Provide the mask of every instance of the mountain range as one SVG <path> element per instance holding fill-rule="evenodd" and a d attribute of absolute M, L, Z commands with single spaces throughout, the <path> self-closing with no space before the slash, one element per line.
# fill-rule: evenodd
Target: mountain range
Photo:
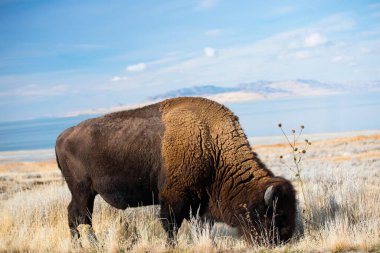
<path fill-rule="evenodd" d="M 238 84 L 234 86 L 226 86 L 208 85 L 196 86 L 172 90 L 149 98 L 149 100 L 155 101 L 170 98 L 181 96 L 201 96 L 213 99 L 223 103 L 255 100 L 262 99 L 269 99 L 291 97 L 314 96 L 338 94 L 347 92 L 368 91 L 380 91 L 380 81 L 376 81 L 358 84 L 348 84 L 321 82 L 312 80 L 296 79 L 298 80 L 282 81 L 260 81 Z"/>
<path fill-rule="evenodd" d="M 263 80 L 239 84 L 230 86 L 220 86 L 211 84 L 175 89 L 149 97 L 144 101 L 138 104 L 120 104 L 116 106 L 105 108 L 97 108 L 84 111 L 72 112 L 63 116 L 72 116 L 88 114 L 102 114 L 117 111 L 135 108 L 150 104 L 164 99 L 182 96 L 199 96 L 211 99 L 221 103 L 235 103 L 262 100 L 265 99 L 292 98 L 310 96 L 321 96 L 354 92 L 363 92 L 380 91 L 380 81 L 376 81 L 361 83 L 355 83 L 351 84 L 345 83 L 340 83 L 322 82 L 314 80 L 296 79 L 297 80 L 279 81 L 269 81 Z"/>

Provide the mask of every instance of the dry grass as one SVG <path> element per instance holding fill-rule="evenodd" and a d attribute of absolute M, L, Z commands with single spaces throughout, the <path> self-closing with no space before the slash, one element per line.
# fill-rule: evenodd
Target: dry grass
<path fill-rule="evenodd" d="M 56 167 L 56 163 L 55 159 L 50 161 L 38 162 L 12 162 L 0 164 L 0 172 L 16 172 L 14 171 L 21 172 L 30 172 L 39 171 L 37 172 L 46 171 L 51 171 L 51 169 Z"/>
<path fill-rule="evenodd" d="M 64 183 L 60 172 L 57 168 L 56 162 L 53 160 L 42 162 L 6 162 L 0 163 L 0 201 L 6 199 L 7 199 L 15 193 L 22 191 L 34 189 L 37 186 L 48 184 L 52 182 L 59 182 Z"/>
<path fill-rule="evenodd" d="M 71 245 L 67 222 L 66 209 L 70 196 L 66 186 L 61 184 L 54 171 L 33 172 L 29 171 L 4 172 L 0 174 L 4 179 L 0 182 L 0 186 L 7 185 L 0 204 L 0 251 L 23 252 L 165 252 L 263 252 L 271 251 L 278 252 L 315 252 L 328 251 L 332 252 L 349 251 L 380 251 L 380 156 L 360 156 L 360 154 L 380 151 L 380 138 L 359 138 L 327 142 L 314 142 L 303 165 L 307 199 L 310 203 L 312 218 L 310 224 L 302 224 L 302 214 L 299 214 L 296 237 L 288 244 L 267 249 L 247 245 L 241 238 L 237 237 L 234 230 L 222 224 L 216 224 L 211 230 L 206 227 L 202 227 L 196 218 L 184 223 L 179 232 L 178 245 L 173 248 L 166 247 L 166 237 L 158 217 L 158 207 L 147 207 L 122 210 L 116 210 L 104 202 L 100 197 L 96 198 L 93 222 L 98 244 L 91 243 L 91 233 L 82 232 L 81 247 Z M 281 165 L 278 156 L 286 153 L 285 145 L 255 147 L 264 162 L 277 174 L 291 178 L 289 171 Z M 28 175 L 41 175 L 37 178 L 30 177 L 30 181 L 42 181 L 43 185 L 35 184 L 17 191 L 10 187 L 10 178 L 18 184 L 22 185 Z M 81 227 L 82 231 L 89 231 L 89 227 Z M 341 156 L 348 157 L 347 159 L 333 159 Z M 298 204 L 302 208 L 303 202 Z M 11 193 L 6 191 L 12 189 Z"/>

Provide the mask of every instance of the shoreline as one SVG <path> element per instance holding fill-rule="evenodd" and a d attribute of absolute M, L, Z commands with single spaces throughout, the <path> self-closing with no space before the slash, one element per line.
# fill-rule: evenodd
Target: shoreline
<path fill-rule="evenodd" d="M 358 136 L 363 136 L 380 135 L 380 130 L 362 130 L 360 131 L 351 131 L 341 132 L 319 133 L 313 133 L 309 134 L 306 132 L 301 135 L 302 139 L 307 139 L 311 141 L 320 141 L 334 139 L 342 138 L 346 138 Z M 277 135 L 273 136 L 269 136 L 251 137 L 247 137 L 252 147 L 259 145 L 269 145 L 286 143 L 286 138 L 282 135 Z M 292 134 L 290 133 L 287 135 L 289 136 Z"/>
<path fill-rule="evenodd" d="M 16 162 L 41 162 L 46 161 L 55 160 L 55 155 L 54 148 L 50 148 L 52 149 L 40 149 L 9 151 L 0 151 L 0 164 Z"/>
<path fill-rule="evenodd" d="M 49 149 L 40 149 L 8 151 L 0 151 L 0 164 L 14 163 L 33 162 L 42 162 L 55 160 L 55 155 L 54 148 Z M 358 136 L 365 136 L 380 135 L 380 130 L 366 130 L 362 131 L 339 132 L 331 133 L 315 133 L 311 134 L 305 133 L 302 134 L 302 139 L 306 138 L 310 140 L 311 142 L 328 140 L 332 139 L 347 138 Z M 252 147 L 271 145 L 280 144 L 286 143 L 286 138 L 282 135 L 278 135 L 274 136 L 269 136 L 251 137 L 247 137 Z"/>

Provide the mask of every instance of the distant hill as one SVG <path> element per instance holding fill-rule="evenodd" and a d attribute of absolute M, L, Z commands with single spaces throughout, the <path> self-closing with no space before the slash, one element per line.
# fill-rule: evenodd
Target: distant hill
<path fill-rule="evenodd" d="M 356 84 L 326 83 L 313 80 L 296 79 L 298 80 L 280 81 L 259 81 L 247 83 L 243 83 L 232 86 L 202 85 L 172 90 L 149 98 L 149 99 L 154 101 L 181 96 L 201 96 L 210 98 L 222 102 L 234 102 L 263 99 L 290 97 L 311 96 L 328 95 L 354 91 L 366 90 L 367 91 L 375 90 L 380 91 L 380 81 L 376 81 L 368 83 Z"/>
<path fill-rule="evenodd" d="M 197 86 L 186 88 L 177 89 L 163 94 L 159 94 L 150 98 L 152 100 L 160 100 L 165 98 L 169 98 L 183 96 L 191 96 L 212 95 L 221 93 L 234 92 L 240 91 L 238 87 L 224 87 L 212 85 L 204 85 L 202 86 Z"/>

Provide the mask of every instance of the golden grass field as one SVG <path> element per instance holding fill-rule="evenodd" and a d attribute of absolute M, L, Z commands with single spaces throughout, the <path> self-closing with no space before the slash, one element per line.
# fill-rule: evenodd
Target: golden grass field
<path fill-rule="evenodd" d="M 72 244 L 67 223 L 66 208 L 70 199 L 70 194 L 54 161 L 38 162 L 4 162 L 0 164 L 0 252 L 167 252 L 339 252 L 343 251 L 358 252 L 380 252 L 380 134 L 356 136 L 314 141 L 307 151 L 301 164 L 306 191 L 306 197 L 311 209 L 311 221 L 305 224 L 302 211 L 298 215 L 296 234 L 290 243 L 270 248 L 250 245 L 236 235 L 235 230 L 223 224 L 216 224 L 211 230 L 200 226 L 195 218 L 183 224 L 179 232 L 177 245 L 173 248 L 166 246 L 166 237 L 157 215 L 159 207 L 155 206 L 118 210 L 111 207 L 98 196 L 95 202 L 93 221 L 95 233 L 98 239 L 98 244 L 91 243 L 91 233 L 86 225 L 80 227 L 82 235 L 80 246 Z M 283 154 L 285 162 L 291 158 L 287 144 L 257 145 L 253 142 L 253 147 L 260 157 L 275 174 L 291 179 L 298 190 L 298 202 L 299 210 L 304 210 L 304 201 L 299 191 L 299 186 L 292 173 L 278 157 Z"/>

